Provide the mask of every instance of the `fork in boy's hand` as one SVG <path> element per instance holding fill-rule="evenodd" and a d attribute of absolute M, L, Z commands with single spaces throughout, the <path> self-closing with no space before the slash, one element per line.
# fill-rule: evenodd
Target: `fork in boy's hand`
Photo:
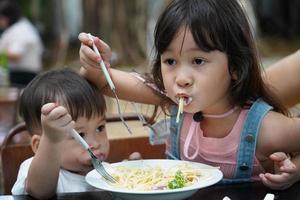
<path fill-rule="evenodd" d="M 105 179 L 113 183 L 117 182 L 106 170 L 103 165 L 101 160 L 98 159 L 94 154 L 87 143 L 86 142 L 78 133 L 75 129 L 73 129 L 70 131 L 70 135 L 80 144 L 87 150 L 92 159 L 92 163 L 97 172 Z"/>

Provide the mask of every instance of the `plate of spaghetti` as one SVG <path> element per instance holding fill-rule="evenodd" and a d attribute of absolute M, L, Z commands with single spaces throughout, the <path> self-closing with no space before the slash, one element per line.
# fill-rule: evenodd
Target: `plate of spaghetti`
<path fill-rule="evenodd" d="M 178 160 L 170 160 L 160 159 L 152 160 L 147 160 L 125 161 L 106 165 L 105 168 L 117 181 L 116 183 L 109 183 L 99 174 L 94 169 L 86 175 L 86 181 L 93 186 L 100 189 L 112 192 L 117 197 L 122 199 L 139 200 L 141 199 L 146 200 L 178 200 L 187 198 L 195 193 L 199 189 L 210 186 L 220 181 L 223 176 L 222 172 L 216 167 L 194 162 Z"/>

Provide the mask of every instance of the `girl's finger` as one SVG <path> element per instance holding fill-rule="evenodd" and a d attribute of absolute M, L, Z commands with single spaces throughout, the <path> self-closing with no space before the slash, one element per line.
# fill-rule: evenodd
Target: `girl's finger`
<path fill-rule="evenodd" d="M 270 158 L 274 161 L 280 162 L 285 160 L 289 158 L 288 157 L 284 152 L 276 152 L 272 154 L 271 153 Z"/>
<path fill-rule="evenodd" d="M 264 175 L 265 174 L 260 174 L 259 177 L 260 177 L 263 184 L 272 189 L 276 190 L 281 189 L 281 190 L 286 188 L 290 185 L 289 184 L 285 184 L 288 182 L 287 181 L 281 182 L 275 182 L 271 179 L 267 178 L 269 177 Z"/>
<path fill-rule="evenodd" d="M 80 50 L 80 54 L 81 56 L 79 57 L 85 57 L 85 58 L 90 60 L 96 63 L 98 63 L 101 59 L 101 57 L 96 54 L 89 46 L 82 44 L 81 45 Z"/>
<path fill-rule="evenodd" d="M 91 42 L 87 34 L 88 33 L 83 32 L 79 34 L 78 37 L 78 38 L 80 41 L 82 43 L 89 46 L 92 46 L 92 40 Z"/>

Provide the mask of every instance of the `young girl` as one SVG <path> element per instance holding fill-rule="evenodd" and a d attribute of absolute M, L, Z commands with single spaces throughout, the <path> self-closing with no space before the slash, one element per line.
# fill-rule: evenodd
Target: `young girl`
<path fill-rule="evenodd" d="M 24 119 L 27 127 L 32 136 L 31 141 L 31 145 L 35 155 L 21 164 L 17 179 L 12 189 L 14 195 L 27 193 L 38 199 L 48 199 L 57 193 L 74 192 L 81 192 L 94 190 L 96 189 L 85 182 L 85 175 L 93 169 L 90 154 L 68 133 L 73 127 L 80 134 L 89 145 L 94 154 L 101 160 L 105 160 L 109 152 L 109 143 L 106 132 L 106 125 L 105 116 L 106 108 L 104 98 L 96 86 L 90 83 L 76 73 L 70 70 L 63 69 L 61 70 L 53 70 L 39 75 L 30 82 L 21 95 L 19 108 L 21 115 Z"/>
<path fill-rule="evenodd" d="M 156 26 L 155 35 L 155 41 L 156 55 L 152 71 L 151 84 L 155 84 L 154 91 L 149 85 L 149 78 L 144 82 L 135 75 L 114 69 L 109 69 L 119 97 L 131 101 L 160 105 L 171 112 L 171 132 L 167 142 L 167 154 L 169 158 L 188 160 L 205 163 L 215 166 L 219 166 L 224 175 L 224 183 L 242 182 L 256 180 L 260 177 L 265 184 L 274 189 L 284 189 L 299 180 L 299 173 L 294 165 L 289 161 L 284 153 L 274 153 L 280 151 L 289 153 L 300 150 L 300 119 L 293 119 L 285 116 L 285 110 L 263 83 L 254 42 L 248 22 L 242 9 L 237 1 L 233 0 L 173 0 L 162 14 Z M 86 34 L 82 33 L 79 37 L 82 43 L 80 55 L 83 66 L 81 73 L 88 79 L 94 82 L 106 94 L 111 95 L 110 91 L 97 63 L 100 59 L 89 46 L 94 42 L 89 40 Z M 95 43 L 99 49 L 103 59 L 108 62 L 110 55 L 110 50 L 101 40 L 94 38 Z M 184 100 L 184 111 L 178 124 L 176 122 L 177 108 L 180 98 Z M 300 166 L 299 157 L 295 165 Z M 266 172 L 279 173 L 274 175 Z M 275 170 L 279 165 L 280 171 Z M 156 92 L 161 90 L 163 94 Z M 274 160 L 276 166 L 274 170 Z"/>

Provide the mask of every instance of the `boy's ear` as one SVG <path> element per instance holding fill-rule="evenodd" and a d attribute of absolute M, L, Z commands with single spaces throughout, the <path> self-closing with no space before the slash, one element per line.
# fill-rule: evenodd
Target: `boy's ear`
<path fill-rule="evenodd" d="M 32 136 L 31 141 L 31 147 L 34 153 L 36 153 L 37 150 L 40 142 L 41 136 L 40 135 L 36 135 L 36 134 Z"/>

